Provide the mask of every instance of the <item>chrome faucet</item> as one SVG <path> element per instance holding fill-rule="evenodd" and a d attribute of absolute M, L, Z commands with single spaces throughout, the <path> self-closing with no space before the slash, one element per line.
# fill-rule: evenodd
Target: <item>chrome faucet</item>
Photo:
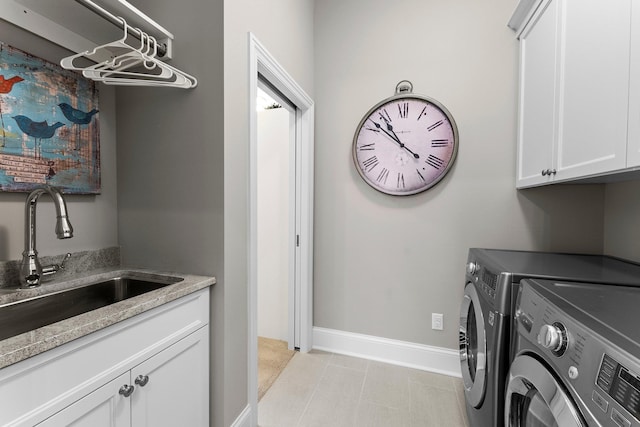
<path fill-rule="evenodd" d="M 54 201 L 57 215 L 57 220 L 55 230 L 58 239 L 65 239 L 73 237 L 73 228 L 70 223 L 68 217 L 66 203 L 61 192 L 57 189 L 48 185 L 32 190 L 26 199 L 25 212 L 25 247 L 22 260 L 20 279 L 22 288 L 30 288 L 40 286 L 40 281 L 42 276 L 52 274 L 64 267 L 64 262 L 69 258 L 70 254 L 66 255 L 60 266 L 56 264 L 48 266 L 42 267 L 38 259 L 36 248 L 36 207 L 38 199 L 43 193 L 48 193 Z"/>

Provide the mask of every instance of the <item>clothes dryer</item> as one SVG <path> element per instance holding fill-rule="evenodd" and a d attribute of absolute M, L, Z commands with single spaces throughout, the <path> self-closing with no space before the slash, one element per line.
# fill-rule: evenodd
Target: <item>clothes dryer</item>
<path fill-rule="evenodd" d="M 539 426 L 554 427 L 640 427 L 640 330 L 638 326 L 640 302 L 640 288 L 632 287 L 523 279 L 515 312 L 515 344 L 516 356 L 511 365 L 507 381 L 504 420 L 507 427 Z"/>
<path fill-rule="evenodd" d="M 468 255 L 464 295 L 461 307 L 459 336 L 460 340 L 460 360 L 463 379 L 467 415 L 472 427 L 501 427 L 503 422 L 504 402 L 504 386 L 510 362 L 515 354 L 511 345 L 511 327 L 513 308 L 517 288 L 522 279 L 532 278 L 633 285 L 640 286 L 640 265 L 608 256 L 471 248 Z"/>

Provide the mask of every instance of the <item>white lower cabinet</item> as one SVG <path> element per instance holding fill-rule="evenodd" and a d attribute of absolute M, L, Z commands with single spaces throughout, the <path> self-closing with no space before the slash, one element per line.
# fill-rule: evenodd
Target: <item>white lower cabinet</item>
<path fill-rule="evenodd" d="M 208 382 L 201 379 L 198 374 L 208 370 L 208 328 L 202 328 L 142 363 L 131 370 L 74 403 L 38 425 L 44 427 L 76 426 L 81 427 L 121 427 L 204 426 L 208 424 Z"/>
<path fill-rule="evenodd" d="M 132 394 L 131 413 L 132 427 L 181 426 L 208 426 L 208 382 L 200 377 L 203 372 L 208 372 L 208 328 L 196 332 L 131 370 L 131 378 L 136 388 Z"/>
<path fill-rule="evenodd" d="M 46 427 L 74 426 L 79 427 L 173 427 L 177 426 L 204 427 L 209 425 L 209 289 L 206 288 L 145 312 L 126 320 L 0 370 L 0 426 L 23 427 L 41 426 Z"/>
<path fill-rule="evenodd" d="M 103 427 L 126 427 L 131 426 L 131 399 L 125 398 L 118 393 L 123 384 L 129 383 L 130 378 L 130 374 L 126 373 L 96 390 L 38 425 L 42 427 L 59 427 L 64 426 L 75 427 L 80 426 Z"/>

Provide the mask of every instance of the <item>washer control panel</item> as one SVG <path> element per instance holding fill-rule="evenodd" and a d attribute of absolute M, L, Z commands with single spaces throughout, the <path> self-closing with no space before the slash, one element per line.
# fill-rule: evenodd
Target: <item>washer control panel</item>
<path fill-rule="evenodd" d="M 544 360 L 554 374 L 558 376 L 582 411 L 585 411 L 601 425 L 607 427 L 640 427 L 640 358 L 632 355 L 611 343 L 607 338 L 584 323 L 587 317 L 579 319 L 567 314 L 567 301 L 552 300 L 550 291 L 541 286 L 532 287 L 529 280 L 524 280 L 516 301 L 514 325 L 516 329 L 516 354 L 524 352 L 531 353 Z"/>
<path fill-rule="evenodd" d="M 627 411 L 637 419 L 640 419 L 640 376 L 627 368 L 608 355 L 604 354 L 597 377 L 596 384 L 606 393 L 623 407 Z"/>

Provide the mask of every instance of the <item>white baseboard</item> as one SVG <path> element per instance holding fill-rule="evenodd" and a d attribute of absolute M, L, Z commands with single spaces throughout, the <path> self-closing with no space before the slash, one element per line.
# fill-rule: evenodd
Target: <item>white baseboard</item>
<path fill-rule="evenodd" d="M 454 350 L 402 341 L 317 327 L 313 327 L 313 348 L 320 350 L 364 358 L 456 377 L 461 377 L 459 353 Z"/>
<path fill-rule="evenodd" d="M 232 424 L 230 427 L 251 427 L 251 408 L 249 404 L 247 404 L 247 405 Z"/>

